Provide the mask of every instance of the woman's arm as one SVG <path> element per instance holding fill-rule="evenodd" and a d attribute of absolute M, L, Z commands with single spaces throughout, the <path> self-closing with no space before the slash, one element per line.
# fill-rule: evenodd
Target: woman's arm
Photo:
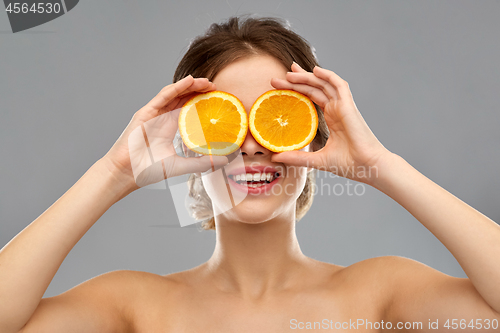
<path fill-rule="evenodd" d="M 500 310 L 500 226 L 493 221 L 430 180 L 415 169 L 402 158 L 394 154 L 388 154 L 378 160 L 377 169 L 378 175 L 370 185 L 382 191 L 401 205 L 439 239 L 458 261 L 469 279 L 459 279 L 437 274 L 426 268 L 414 266 L 408 268 L 406 280 L 402 286 L 403 294 L 413 294 L 413 300 L 421 299 L 413 306 L 425 308 L 428 315 L 440 316 L 462 315 L 475 313 L 487 315 L 489 310 L 486 305 L 496 312 L 497 320 Z M 434 282 L 432 278 L 424 287 L 417 280 L 414 274 L 422 274 L 419 280 L 436 275 L 435 284 L 450 282 L 445 293 L 441 293 L 440 298 L 435 303 L 429 302 L 437 293 L 425 295 L 425 290 L 431 290 Z M 476 300 L 479 295 L 484 301 L 484 305 Z"/>
<path fill-rule="evenodd" d="M 98 161 L 60 198 L 42 214 L 9 242 L 0 252 L 0 331 L 5 333 L 16 332 L 27 323 L 39 304 L 43 295 L 64 259 L 77 242 L 91 227 L 118 199 L 126 194 L 127 189 L 110 172 L 102 161 Z"/>
<path fill-rule="evenodd" d="M 311 74 L 294 63 L 285 80 L 273 79 L 271 83 L 276 89 L 292 89 L 306 94 L 324 110 L 324 114 L 330 133 L 327 143 L 321 150 L 312 153 L 296 151 L 274 154 L 271 160 L 297 166 L 312 167 L 374 186 L 401 204 L 439 239 L 451 251 L 470 279 L 454 278 L 412 261 L 388 259 L 383 265 L 391 273 L 389 287 L 393 292 L 392 309 L 407 319 L 414 318 L 418 312 L 442 318 L 459 315 L 499 319 L 500 313 L 500 227 L 492 221 L 422 175 L 400 157 L 388 151 L 374 136 L 355 105 L 348 83 L 333 72 L 316 66 Z"/>
<path fill-rule="evenodd" d="M 129 274 L 120 271 L 116 274 L 106 274 L 90 280 L 58 296 L 40 300 L 67 254 L 96 221 L 117 201 L 138 188 L 170 177 L 191 172 L 204 172 L 215 164 L 227 164 L 225 156 L 184 158 L 176 155 L 172 142 L 177 129 L 178 108 L 195 93 L 215 90 L 215 85 L 205 78 L 188 77 L 165 87 L 147 104 L 135 113 L 130 123 L 107 154 L 90 168 L 76 184 L 39 217 L 9 242 L 0 252 L 0 333 L 29 332 L 99 332 L 124 331 L 129 318 L 121 312 L 126 311 L 126 303 L 131 303 L 126 286 Z"/>

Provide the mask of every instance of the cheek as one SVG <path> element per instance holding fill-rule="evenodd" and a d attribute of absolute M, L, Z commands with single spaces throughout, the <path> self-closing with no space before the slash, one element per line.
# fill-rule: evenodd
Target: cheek
<path fill-rule="evenodd" d="M 224 185 L 225 185 L 222 172 L 219 170 L 208 174 L 202 175 L 201 179 L 205 190 L 210 198 L 212 202 L 213 207 L 216 212 L 225 211 L 231 208 L 231 203 L 228 195 Z"/>
<path fill-rule="evenodd" d="M 213 172 L 207 173 L 201 176 L 203 185 L 212 202 L 216 214 L 221 214 L 233 208 L 240 203 L 246 198 L 247 194 L 246 192 L 236 190 L 230 185 L 224 177 L 223 170 L 224 170 L 227 176 L 229 170 L 244 167 L 244 163 L 241 154 L 236 157 L 227 165 Z"/>
<path fill-rule="evenodd" d="M 292 197 L 293 200 L 296 200 L 300 195 L 304 189 L 307 178 L 307 169 L 304 167 L 295 167 L 287 166 L 287 175 L 286 180 L 284 184 L 284 190 L 287 195 Z"/>

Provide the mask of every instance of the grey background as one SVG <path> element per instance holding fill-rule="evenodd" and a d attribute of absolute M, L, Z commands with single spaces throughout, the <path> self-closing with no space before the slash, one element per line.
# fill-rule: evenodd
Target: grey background
<path fill-rule="evenodd" d="M 82 1 L 70 12 L 55 20 L 21 33 L 11 34 L 6 13 L 0 13 L 0 77 L 1 137 L 0 248 L 43 212 L 77 181 L 93 163 L 104 155 L 125 128 L 133 114 L 171 81 L 173 73 L 191 38 L 203 32 L 209 25 L 235 14 L 253 13 L 289 19 L 293 29 L 312 43 L 322 66 L 334 71 L 349 82 L 356 104 L 377 137 L 390 150 L 402 156 L 422 173 L 495 221 L 500 221 L 498 165 L 500 160 L 499 142 L 500 76 L 499 16 L 500 1 L 232 1 L 108 1 Z M 44 296 L 56 295 L 90 278 L 111 270 L 130 269 L 164 274 L 190 268 L 208 259 L 214 247 L 215 233 L 194 228 L 167 227 L 176 219 L 169 191 L 141 189 L 114 205 L 85 235 L 65 259 Z M 397 255 L 412 258 L 453 276 L 466 277 L 449 251 L 420 223 L 390 198 L 368 186 L 363 196 L 317 196 L 311 210 L 296 228 L 303 253 L 319 260 L 346 265 L 374 256 Z M 321 180 L 326 184 L 345 183 L 345 179 L 332 179 L 321 173 Z"/>

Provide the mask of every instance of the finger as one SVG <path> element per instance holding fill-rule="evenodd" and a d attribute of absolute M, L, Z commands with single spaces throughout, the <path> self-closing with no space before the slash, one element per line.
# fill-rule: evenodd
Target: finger
<path fill-rule="evenodd" d="M 157 111 L 157 115 L 163 114 L 163 113 L 171 111 L 181 107 L 192 97 L 198 93 L 202 93 L 215 90 L 216 88 L 215 84 L 211 82 L 204 78 L 198 78 L 194 80 L 192 85 L 190 86 L 178 96 L 176 96 L 168 103 Z"/>
<path fill-rule="evenodd" d="M 216 90 L 216 85 L 214 83 L 210 83 L 212 84 L 210 85 L 206 88 L 198 91 L 203 93 L 206 92 Z"/>
<path fill-rule="evenodd" d="M 176 97 L 183 99 L 181 98 L 183 98 L 187 96 L 191 96 L 191 97 L 198 93 L 202 93 L 210 91 L 215 90 L 215 84 L 214 84 L 206 79 L 203 79 L 203 81 L 195 81 L 192 86 L 191 86 L 183 92 Z M 194 79 L 197 80 L 199 79 Z"/>
<path fill-rule="evenodd" d="M 317 168 L 321 166 L 321 157 L 318 152 L 291 151 L 288 152 L 276 153 L 271 156 L 271 161 L 274 163 L 283 163 L 287 165 L 293 166 L 304 167 L 310 167 Z"/>
<path fill-rule="evenodd" d="M 229 162 L 226 156 L 209 156 L 185 158 L 175 155 L 158 161 L 143 169 L 135 178 L 136 184 L 141 187 L 156 183 L 163 180 L 185 174 L 202 172 L 224 166 Z"/>
<path fill-rule="evenodd" d="M 180 109 L 191 97 L 191 95 L 188 95 L 182 98 L 177 98 L 172 101 L 164 111 L 162 109 L 162 112 L 167 111 L 165 112 L 169 112 L 173 110 Z"/>
<path fill-rule="evenodd" d="M 184 78 L 173 84 L 171 84 L 165 87 L 144 107 L 148 110 L 158 110 L 165 106 L 173 99 L 188 89 L 194 83 L 195 79 L 190 75 Z"/>
<path fill-rule="evenodd" d="M 352 95 L 349 88 L 348 83 L 335 73 L 332 71 L 324 69 L 318 66 L 313 69 L 313 74 L 322 79 L 331 83 L 336 89 L 339 93 L 338 99 L 352 99 Z"/>
<path fill-rule="evenodd" d="M 174 98 L 168 105 L 158 110 L 157 115 L 162 115 L 168 112 L 170 112 L 177 109 L 180 109 L 185 102 L 186 101 L 189 99 L 189 94 L 188 96 L 182 99 L 178 97 Z"/>
<path fill-rule="evenodd" d="M 205 78 L 196 78 L 191 86 L 189 87 L 178 95 L 180 97 L 190 94 L 194 92 L 204 92 L 209 90 L 213 90 L 215 88 L 215 84 L 214 84 L 207 79 Z"/>
<path fill-rule="evenodd" d="M 312 73 L 305 70 L 297 63 L 293 61 L 292 67 L 291 65 L 292 72 L 287 73 L 287 80 L 289 75 L 291 77 L 295 80 L 299 80 L 305 78 L 306 78 L 307 84 L 311 85 L 324 90 L 325 94 L 330 98 L 337 98 L 338 94 L 333 86 L 326 81 L 317 77 Z M 292 80 L 291 82 L 299 83 L 301 82 L 296 82 Z"/>
<path fill-rule="evenodd" d="M 315 103 L 322 108 L 329 102 L 328 96 L 321 90 L 317 88 L 304 84 L 295 84 L 283 79 L 273 78 L 271 81 L 271 85 L 277 89 L 288 89 L 296 91 L 303 94 L 307 96 Z"/>
<path fill-rule="evenodd" d="M 307 71 L 302 68 L 298 63 L 294 62 L 293 61 L 291 68 L 293 72 L 298 72 L 307 73 Z"/>
<path fill-rule="evenodd" d="M 169 85 L 165 87 L 146 105 L 144 109 L 153 116 L 156 116 L 158 111 L 159 110 L 167 106 L 174 98 L 192 93 L 193 92 L 202 90 L 214 87 L 208 79 L 204 78 L 197 78 L 195 79 L 190 75 L 173 84 Z"/>
<path fill-rule="evenodd" d="M 178 109 L 182 107 L 183 103 L 181 105 L 181 99 L 178 97 L 177 97 L 173 99 L 169 104 L 158 111 L 158 115 L 161 115 L 165 113 L 170 112 L 173 110 L 174 110 Z M 184 99 L 187 101 L 188 99 L 189 98 Z"/>
<path fill-rule="evenodd" d="M 216 88 L 215 84 L 209 81 L 208 79 L 204 78 L 196 78 L 192 85 L 183 92 L 178 95 L 177 98 L 181 99 L 185 99 L 186 97 L 190 98 L 199 93 L 204 93 L 206 92 L 215 90 Z"/>
<path fill-rule="evenodd" d="M 322 90 L 326 94 L 329 99 L 337 99 L 338 94 L 336 90 L 329 82 L 322 79 L 318 77 L 312 73 L 302 72 L 288 72 L 286 75 L 286 79 L 292 83 L 305 84 L 315 87 Z"/>
<path fill-rule="evenodd" d="M 211 85 L 205 90 L 216 90 L 216 84 L 210 81 L 209 81 Z"/>
<path fill-rule="evenodd" d="M 272 78 L 270 83 L 271 83 L 272 86 L 277 89 L 286 89 L 293 90 L 293 86 L 295 86 L 290 82 L 286 80 L 277 78 Z"/>
<path fill-rule="evenodd" d="M 179 97 L 174 98 L 167 106 L 158 111 L 158 115 L 168 112 L 170 112 L 173 110 L 179 109 L 190 99 L 197 94 L 193 92 L 193 93 Z"/>
<path fill-rule="evenodd" d="M 202 90 L 194 92 L 189 93 L 181 96 L 176 97 L 168 106 L 164 108 L 161 112 L 166 112 L 180 108 L 190 99 L 199 93 L 203 93 L 216 90 L 216 86 L 212 82 L 212 85 L 210 85 L 206 88 Z"/>
<path fill-rule="evenodd" d="M 183 174 L 191 173 L 204 172 L 209 170 L 221 167 L 228 164 L 228 158 L 225 156 L 219 156 L 211 155 L 213 156 L 189 157 L 180 157 L 176 166 L 176 169 L 181 170 Z"/>

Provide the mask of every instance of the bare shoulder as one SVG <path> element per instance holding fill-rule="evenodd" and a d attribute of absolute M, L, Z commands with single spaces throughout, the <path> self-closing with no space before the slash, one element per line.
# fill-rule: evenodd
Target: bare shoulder
<path fill-rule="evenodd" d="M 451 281 L 463 281 L 467 279 L 453 277 L 439 271 L 423 263 L 409 258 L 398 256 L 381 256 L 363 260 L 346 267 L 339 271 L 339 274 L 353 281 L 377 288 L 383 290 L 385 294 L 389 296 L 393 293 L 397 292 L 399 293 L 407 289 L 413 284 L 428 284 L 432 282 L 433 284 L 448 283 Z"/>
<path fill-rule="evenodd" d="M 105 291 L 115 296 L 109 301 L 115 301 L 118 305 L 128 306 L 131 302 L 135 302 L 143 294 L 149 292 L 157 292 L 164 289 L 168 291 L 170 286 L 175 285 L 175 280 L 156 274 L 148 272 L 131 270 L 116 270 L 99 275 L 86 281 L 72 289 L 66 292 L 70 292 L 74 289 L 79 289 L 87 291 L 91 291 L 100 292 Z"/>
<path fill-rule="evenodd" d="M 85 282 L 86 283 L 93 283 L 94 279 L 96 284 L 113 286 L 116 292 L 120 294 L 122 298 L 133 298 L 140 297 L 141 293 L 153 292 L 157 293 L 165 292 L 167 293 L 179 288 L 183 285 L 183 274 L 188 271 L 164 275 L 161 275 L 149 272 L 130 270 L 116 270 L 100 275 Z"/>
<path fill-rule="evenodd" d="M 445 284 L 453 280 L 463 280 L 465 279 L 454 278 L 424 264 L 415 260 L 399 256 L 381 256 L 363 260 L 350 265 L 338 270 L 334 277 L 337 283 L 342 282 L 347 289 L 350 285 L 355 289 L 372 296 L 381 306 L 390 307 L 396 297 L 404 297 L 406 293 L 410 294 L 414 292 L 416 286 Z"/>
<path fill-rule="evenodd" d="M 489 307 L 468 278 L 459 278 L 448 275 L 425 264 L 412 259 L 398 256 L 384 256 L 364 260 L 347 267 L 341 272 L 345 278 L 355 284 L 366 286 L 365 290 L 378 290 L 377 297 L 379 304 L 383 304 L 386 319 L 391 321 L 404 320 L 419 320 L 426 321 L 430 318 L 442 318 L 456 316 L 463 318 L 467 318 L 473 315 L 494 318 L 496 315 Z"/>
<path fill-rule="evenodd" d="M 460 284 L 469 284 L 468 278 L 462 278 L 454 277 L 444 273 L 421 262 L 409 258 L 398 256 L 382 256 L 365 260 L 351 266 L 356 270 L 370 272 L 379 280 L 377 282 L 381 283 L 391 289 L 400 293 L 406 290 L 410 292 L 414 292 L 414 287 L 423 286 L 438 286 L 451 283 Z"/>
<path fill-rule="evenodd" d="M 161 275 L 149 272 L 129 270 L 120 270 L 104 274 L 98 278 L 103 286 L 112 286 L 115 296 L 114 302 L 121 305 L 120 311 L 124 314 L 128 321 L 134 323 L 136 319 L 145 313 L 158 307 L 167 311 L 169 307 L 173 307 L 179 298 L 186 289 L 185 272 L 176 273 L 165 275 Z"/>
<path fill-rule="evenodd" d="M 435 277 L 439 276 L 443 277 L 447 275 L 424 264 L 415 260 L 409 258 L 398 256 L 381 256 L 363 260 L 346 267 L 343 270 L 345 274 L 355 275 L 361 279 L 364 278 L 382 278 L 386 279 L 392 277 L 398 278 L 410 274 L 419 274 L 421 278 L 424 275 L 432 275 Z M 369 276 L 365 274 L 369 272 Z"/>
<path fill-rule="evenodd" d="M 130 270 L 118 270 L 102 274 L 85 281 L 74 287 L 56 296 L 43 298 L 28 322 L 20 332 L 26 333 L 37 332 L 49 332 L 53 333 L 70 331 L 75 332 L 134 332 L 134 323 L 138 308 L 149 295 L 159 295 L 158 290 L 167 290 L 170 283 L 159 275 L 150 273 Z"/>

